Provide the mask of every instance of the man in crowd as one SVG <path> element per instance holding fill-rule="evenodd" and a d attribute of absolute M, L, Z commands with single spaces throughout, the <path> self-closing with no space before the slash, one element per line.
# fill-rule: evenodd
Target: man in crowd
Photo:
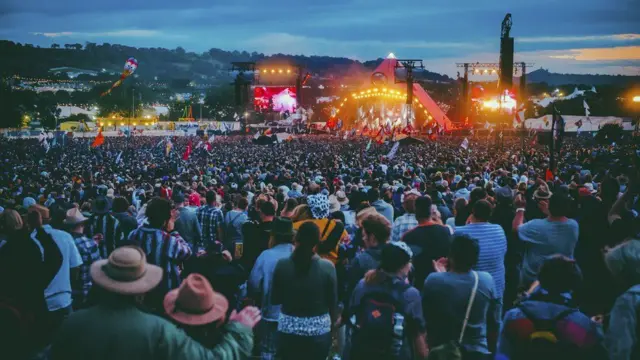
<path fill-rule="evenodd" d="M 219 207 L 218 196 L 215 191 L 209 190 L 206 194 L 206 205 L 199 208 L 196 212 L 197 218 L 202 229 L 202 240 L 196 247 L 198 251 L 205 249 L 209 246 L 217 241 L 223 241 L 223 214 Z"/>
<path fill-rule="evenodd" d="M 91 210 L 92 214 L 89 219 L 85 231 L 86 235 L 99 243 L 100 251 L 101 258 L 107 258 L 110 253 L 125 240 L 125 236 L 118 220 L 110 213 L 111 209 L 111 201 L 105 196 L 98 196 L 93 202 Z"/>
<path fill-rule="evenodd" d="M 405 213 L 394 220 L 393 227 L 391 237 L 391 241 L 400 241 L 405 233 L 419 225 L 415 215 L 415 201 L 421 194 L 415 190 L 413 190 L 404 194 L 404 199 L 402 205 L 405 211 Z"/>
<path fill-rule="evenodd" d="M 188 202 L 182 192 L 177 191 L 173 193 L 172 198 L 175 208 L 178 213 L 175 222 L 175 230 L 189 245 L 193 253 L 197 253 L 199 249 L 197 248 L 200 243 L 201 245 L 202 234 L 202 230 L 195 211 L 186 206 Z"/>
<path fill-rule="evenodd" d="M 380 192 L 379 190 L 374 188 L 368 191 L 367 193 L 370 204 L 375 208 L 377 212 L 385 216 L 390 223 L 393 223 L 394 219 L 394 210 L 392 205 L 388 203 L 381 199 Z"/>

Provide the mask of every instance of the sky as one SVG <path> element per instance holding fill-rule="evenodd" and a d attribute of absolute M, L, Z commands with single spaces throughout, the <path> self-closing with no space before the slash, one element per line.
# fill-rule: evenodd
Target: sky
<path fill-rule="evenodd" d="M 501 23 L 507 11 L 513 15 L 512 35 L 515 39 L 515 60 L 534 64 L 534 69 L 542 67 L 553 72 L 640 75 L 640 0 L 515 0 L 510 2 L 499 0 L 470 1 L 420 0 L 326 0 L 322 1 L 286 0 L 255 1 L 245 0 L 121 0 L 99 1 L 75 0 L 1 0 L 0 5 L 0 38 L 43 46 L 60 43 L 108 42 L 140 47 L 184 48 L 188 51 L 203 52 L 211 48 L 253 52 L 338 56 L 370 61 L 393 52 L 399 58 L 422 58 L 428 70 L 451 75 L 456 75 L 458 62 L 498 62 Z"/>

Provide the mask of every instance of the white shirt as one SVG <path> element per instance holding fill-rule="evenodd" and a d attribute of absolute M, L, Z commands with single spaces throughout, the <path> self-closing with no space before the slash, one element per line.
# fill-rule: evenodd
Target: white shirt
<path fill-rule="evenodd" d="M 45 290 L 45 296 L 49 312 L 65 308 L 72 305 L 70 269 L 80 266 L 83 262 L 80 254 L 71 235 L 63 231 L 57 230 L 48 225 L 43 225 L 45 232 L 51 235 L 54 241 L 60 250 L 62 255 L 62 264 L 56 275 Z M 40 249 L 43 257 L 44 254 L 42 246 L 36 238 L 36 231 L 34 230 L 31 234 L 32 239 Z"/>

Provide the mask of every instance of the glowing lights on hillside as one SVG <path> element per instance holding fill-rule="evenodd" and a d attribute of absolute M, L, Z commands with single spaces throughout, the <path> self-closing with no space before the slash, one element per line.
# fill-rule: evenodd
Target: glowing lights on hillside
<path fill-rule="evenodd" d="M 269 73 L 274 74 L 278 73 L 279 74 L 291 74 L 292 72 L 293 71 L 289 68 L 272 68 L 266 69 L 267 68 L 259 70 L 255 70 L 256 73 L 261 73 L 265 74 Z"/>
<path fill-rule="evenodd" d="M 376 88 L 364 90 L 357 93 L 352 93 L 352 97 L 355 99 L 360 99 L 374 97 L 381 97 L 395 99 L 406 99 L 407 95 L 404 93 L 397 90 L 392 90 L 385 88 L 380 89 Z"/>

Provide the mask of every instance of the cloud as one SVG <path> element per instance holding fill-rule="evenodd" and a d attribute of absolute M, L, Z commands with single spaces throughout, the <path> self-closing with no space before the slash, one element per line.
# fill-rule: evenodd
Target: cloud
<path fill-rule="evenodd" d="M 548 57 L 554 59 L 570 59 L 578 61 L 635 61 L 640 60 L 640 46 L 622 46 L 624 47 L 600 48 L 595 48 L 573 49 L 569 50 L 552 52 Z"/>
<path fill-rule="evenodd" d="M 43 36 L 48 38 L 67 37 L 156 37 L 164 35 L 162 32 L 154 30 L 132 29 L 126 29 L 124 30 L 111 31 L 99 32 L 70 32 L 66 31 L 62 32 L 32 32 L 29 34 Z"/>
<path fill-rule="evenodd" d="M 518 37 L 516 41 L 526 43 L 562 43 L 579 42 L 602 41 L 612 41 L 616 42 L 627 41 L 635 41 L 640 40 L 640 34 L 628 33 L 630 34 L 595 35 L 585 36 L 556 36 L 534 37 Z"/>

